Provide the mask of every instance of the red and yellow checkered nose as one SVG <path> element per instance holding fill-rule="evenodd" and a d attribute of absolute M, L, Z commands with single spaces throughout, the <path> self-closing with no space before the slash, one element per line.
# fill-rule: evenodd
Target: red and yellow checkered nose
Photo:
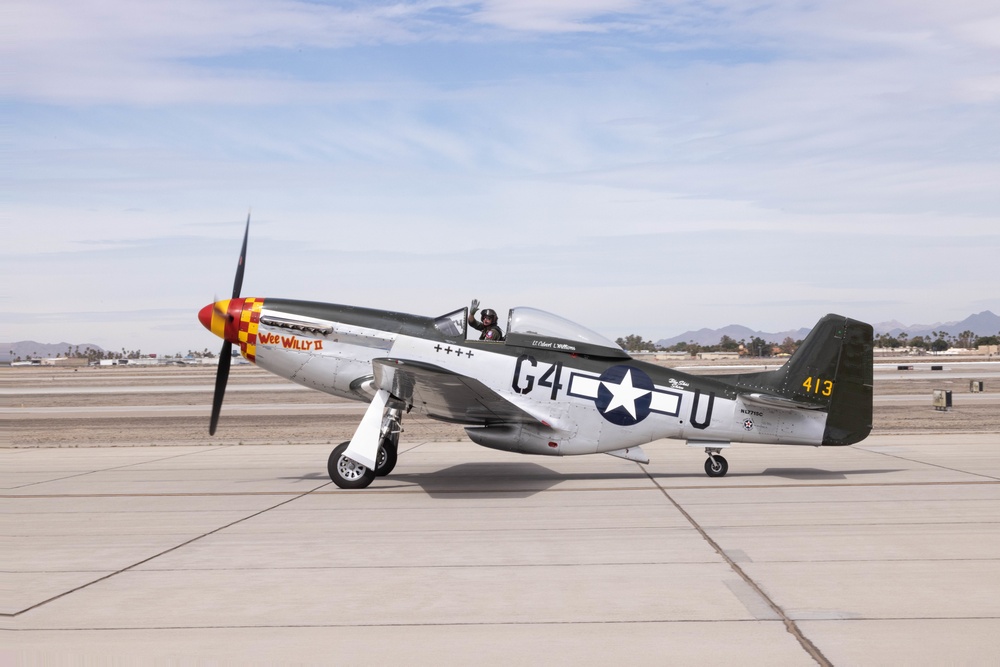
<path fill-rule="evenodd" d="M 255 298 L 236 298 L 214 302 L 199 310 L 198 319 L 205 328 L 226 341 L 240 346 L 241 353 L 250 361 L 255 361 L 256 347 L 260 313 L 264 300 Z"/>

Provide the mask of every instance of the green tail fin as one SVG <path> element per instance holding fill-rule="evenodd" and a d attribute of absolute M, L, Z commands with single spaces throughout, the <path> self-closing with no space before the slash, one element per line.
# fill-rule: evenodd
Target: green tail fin
<path fill-rule="evenodd" d="M 844 317 L 844 332 L 836 374 L 836 386 L 829 410 L 829 415 L 824 435 L 823 445 L 849 445 L 861 441 L 871 433 L 873 422 L 873 329 L 871 325 Z"/>
<path fill-rule="evenodd" d="M 823 445 L 849 445 L 863 440 L 872 430 L 873 361 L 873 329 L 871 325 L 839 315 L 829 314 L 820 320 L 786 364 L 776 371 L 741 375 L 735 378 L 741 390 L 756 391 L 800 406 L 825 410 L 828 415 L 823 441 Z"/>

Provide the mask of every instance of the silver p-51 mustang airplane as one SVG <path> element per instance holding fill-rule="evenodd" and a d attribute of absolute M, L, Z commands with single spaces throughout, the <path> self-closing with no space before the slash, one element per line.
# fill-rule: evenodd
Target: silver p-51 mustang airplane
<path fill-rule="evenodd" d="M 713 477 L 725 476 L 729 465 L 719 452 L 735 443 L 767 443 L 791 445 L 850 445 L 865 439 L 872 427 L 873 331 L 869 324 L 834 314 L 822 318 L 787 363 L 777 370 L 716 376 L 695 376 L 636 360 L 603 336 L 555 315 L 528 307 L 511 308 L 504 342 L 492 342 L 467 339 L 467 307 L 435 318 L 319 302 L 240 297 L 249 225 L 248 218 L 232 298 L 207 305 L 198 313 L 201 324 L 223 339 L 210 426 L 215 433 L 235 344 L 245 358 L 262 368 L 304 386 L 370 404 L 351 440 L 336 447 L 327 461 L 330 478 L 341 488 L 363 488 L 395 467 L 402 418 L 411 411 L 465 426 L 469 439 L 482 446 L 521 453 L 557 456 L 604 453 L 648 464 L 640 445 L 664 438 L 683 440 L 706 451 L 705 473 Z"/>

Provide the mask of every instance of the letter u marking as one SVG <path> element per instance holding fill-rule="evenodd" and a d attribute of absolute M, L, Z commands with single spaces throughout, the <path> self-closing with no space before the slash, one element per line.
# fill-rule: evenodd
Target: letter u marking
<path fill-rule="evenodd" d="M 701 393 L 701 390 L 695 390 L 690 418 L 691 425 L 695 428 L 703 430 L 707 428 L 710 424 L 714 406 L 715 392 L 709 392 L 708 403 L 705 418 L 703 422 L 699 422 L 697 416 Z"/>

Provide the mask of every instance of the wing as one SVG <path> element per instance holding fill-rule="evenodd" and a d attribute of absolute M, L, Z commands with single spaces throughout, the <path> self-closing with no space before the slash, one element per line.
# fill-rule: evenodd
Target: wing
<path fill-rule="evenodd" d="M 382 358 L 372 360 L 376 386 L 388 390 L 392 396 L 403 401 L 431 417 L 439 420 L 468 425 L 486 425 L 520 423 L 539 424 L 541 420 L 531 415 L 474 378 L 458 374 L 435 365 L 403 359 Z"/>

